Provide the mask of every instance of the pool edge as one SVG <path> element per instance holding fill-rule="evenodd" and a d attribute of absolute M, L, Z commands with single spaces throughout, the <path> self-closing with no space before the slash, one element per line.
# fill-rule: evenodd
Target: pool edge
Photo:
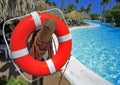
<path fill-rule="evenodd" d="M 65 75 L 65 77 L 69 80 L 72 85 L 113 85 L 113 84 L 103 78 L 91 70 L 86 67 L 73 56 L 71 56 L 69 67 L 67 69 L 64 75 Z M 83 28 L 87 28 L 98 27 L 101 25 L 97 24 L 91 23 L 87 22 L 91 25 L 87 26 L 78 26 L 70 27 L 70 31 L 77 29 Z"/>
<path fill-rule="evenodd" d="M 68 66 L 64 74 L 67 79 L 69 80 L 72 85 L 113 85 L 113 84 L 101 77 L 97 74 L 86 67 L 73 56 L 72 55 Z"/>
<path fill-rule="evenodd" d="M 70 31 L 77 29 L 84 28 L 93 28 L 101 26 L 98 24 L 93 23 L 89 22 L 86 22 L 90 25 L 86 26 L 77 26 L 69 27 Z"/>

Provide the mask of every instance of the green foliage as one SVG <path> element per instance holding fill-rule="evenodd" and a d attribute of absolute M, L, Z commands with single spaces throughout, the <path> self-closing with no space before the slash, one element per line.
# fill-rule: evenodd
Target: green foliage
<path fill-rule="evenodd" d="M 101 5 L 103 5 L 103 6 L 108 4 L 110 0 L 102 0 Z"/>
<path fill-rule="evenodd" d="M 50 5 L 51 6 L 56 6 L 56 3 L 55 2 L 51 2 L 48 0 L 44 0 L 45 2 L 46 3 Z"/>
<path fill-rule="evenodd" d="M 92 9 L 92 4 L 89 4 L 86 10 L 86 12 L 90 14 Z"/>
<path fill-rule="evenodd" d="M 114 19 L 114 21 L 116 25 L 116 26 L 120 26 L 120 5 L 115 5 L 117 6 L 114 6 L 111 10 L 107 11 L 104 12 L 103 17 L 105 17 L 106 21 L 110 21 L 109 22 L 113 19 Z"/>
<path fill-rule="evenodd" d="M 71 4 L 69 5 L 68 6 L 64 11 L 66 13 L 70 12 L 77 9 L 76 8 L 74 5 L 75 4 Z"/>
<path fill-rule="evenodd" d="M 16 78 L 12 77 L 14 76 L 10 77 L 9 81 L 6 76 L 2 76 L 1 78 L 0 76 L 0 85 L 31 85 L 29 83 L 20 76 L 19 76 Z"/>
<path fill-rule="evenodd" d="M 116 26 L 120 26 L 120 10 L 113 10 L 111 13 L 113 17 L 115 20 Z"/>
<path fill-rule="evenodd" d="M 102 6 L 103 6 L 103 14 L 105 11 L 105 6 L 111 1 L 109 0 L 101 0 L 103 1 L 99 4 Z"/>
<path fill-rule="evenodd" d="M 92 4 L 90 4 L 86 7 L 88 8 L 84 8 L 84 6 L 81 6 L 80 10 L 78 11 L 82 12 L 85 12 L 89 14 L 91 13 L 92 8 Z"/>
<path fill-rule="evenodd" d="M 120 0 L 115 0 L 118 4 L 120 1 Z"/>
<path fill-rule="evenodd" d="M 21 77 L 20 76 L 16 78 L 12 77 L 8 80 L 7 85 L 27 85 L 29 84 L 25 81 L 27 80 L 25 80 Z"/>
<path fill-rule="evenodd" d="M 112 21 L 112 15 L 110 10 L 108 10 L 104 12 L 103 17 L 105 17 L 107 23 L 108 22 Z"/>
<path fill-rule="evenodd" d="M 81 12 L 87 11 L 86 10 L 83 5 L 80 9 L 80 13 Z"/>
<path fill-rule="evenodd" d="M 97 19 L 99 15 L 97 14 L 92 14 L 90 15 L 92 20 L 96 20 Z"/>

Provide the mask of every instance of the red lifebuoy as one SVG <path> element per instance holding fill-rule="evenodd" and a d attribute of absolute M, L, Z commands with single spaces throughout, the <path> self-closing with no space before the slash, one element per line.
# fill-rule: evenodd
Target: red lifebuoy
<path fill-rule="evenodd" d="M 67 61 L 69 58 L 71 52 L 72 44 L 72 40 L 70 36 L 70 32 L 69 32 L 68 28 L 64 22 L 63 22 L 58 18 L 57 17 L 47 13 L 37 13 L 39 17 L 41 24 L 44 24 L 45 19 L 52 18 L 56 21 L 56 25 L 57 25 L 54 32 L 55 33 L 57 37 L 59 42 L 59 46 L 57 51 L 55 55 L 50 59 L 45 61 L 39 61 L 34 59 L 29 53 L 27 47 L 27 41 L 31 33 L 36 30 L 35 21 L 33 18 L 33 16 L 29 15 L 20 21 L 16 27 L 14 29 L 12 33 L 10 45 L 11 55 L 16 63 L 21 69 L 30 74 L 37 76 L 42 76 L 49 75 L 60 70 Z"/>

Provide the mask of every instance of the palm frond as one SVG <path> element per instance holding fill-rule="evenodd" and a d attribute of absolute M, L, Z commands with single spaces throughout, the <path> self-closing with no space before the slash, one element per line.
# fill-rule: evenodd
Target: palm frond
<path fill-rule="evenodd" d="M 43 0 L 0 0 L 0 13 L 1 17 L 0 15 L 0 21 L 5 21 L 10 18 L 18 16 L 20 16 L 24 15 L 33 11 L 40 10 L 45 10 L 47 5 L 44 1 L 43 3 Z"/>

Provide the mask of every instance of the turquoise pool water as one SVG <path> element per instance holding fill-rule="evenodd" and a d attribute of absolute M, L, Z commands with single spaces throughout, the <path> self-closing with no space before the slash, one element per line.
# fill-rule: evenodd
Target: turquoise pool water
<path fill-rule="evenodd" d="M 109 81 L 115 85 L 120 85 L 120 28 L 116 28 L 108 24 L 99 22 L 100 21 L 88 21 L 86 22 L 91 22 L 96 23 L 101 25 L 100 27 L 88 28 L 82 28 L 74 30 L 72 30 L 73 46 L 72 50 L 72 54 L 81 62 L 87 67 L 102 77 Z"/>

